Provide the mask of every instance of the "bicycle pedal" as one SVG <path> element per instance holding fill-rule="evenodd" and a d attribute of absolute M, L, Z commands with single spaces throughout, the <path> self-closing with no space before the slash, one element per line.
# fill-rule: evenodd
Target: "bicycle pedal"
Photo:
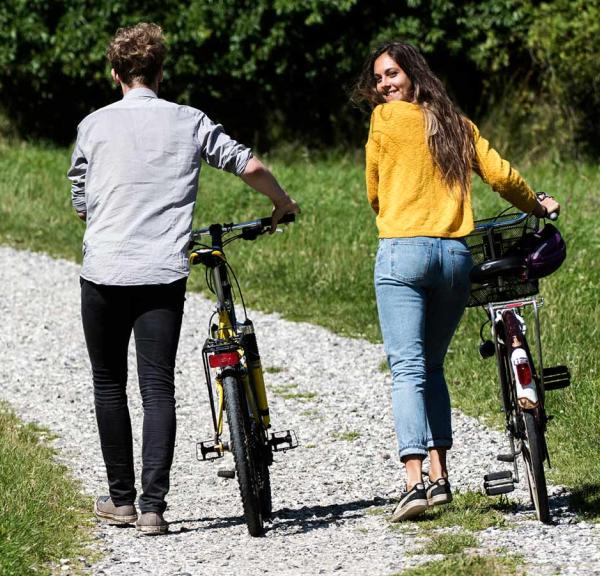
<path fill-rule="evenodd" d="M 506 453 L 508 454 L 498 454 L 496 458 L 497 460 L 502 462 L 511 463 L 515 461 L 515 455 L 511 453 Z"/>
<path fill-rule="evenodd" d="M 503 484 L 491 486 L 484 486 L 485 491 L 488 496 L 494 496 L 509 493 L 514 491 L 515 487 L 513 482 Z"/>
<path fill-rule="evenodd" d="M 224 456 L 224 447 L 222 443 L 216 444 L 215 440 L 207 440 L 209 441 L 198 442 L 196 445 L 196 455 L 197 459 L 202 461 L 213 460 L 220 458 Z"/>
<path fill-rule="evenodd" d="M 489 473 L 484 476 L 484 482 L 488 483 L 495 482 L 501 480 L 505 481 L 508 480 L 512 481 L 513 477 L 512 471 L 501 471 L 497 472 Z"/>
<path fill-rule="evenodd" d="M 564 388 L 570 386 L 571 380 L 569 369 L 563 365 L 552 367 L 546 367 L 543 369 L 544 389 L 547 390 L 554 390 Z"/>
<path fill-rule="evenodd" d="M 273 452 L 282 451 L 286 451 L 298 447 L 298 442 L 296 434 L 294 430 L 287 430 L 283 431 L 271 432 L 268 442 Z"/>
<path fill-rule="evenodd" d="M 499 471 L 501 472 L 490 473 L 484 476 L 484 489 L 487 495 L 491 496 L 508 493 L 514 491 L 514 481 L 512 471 Z"/>

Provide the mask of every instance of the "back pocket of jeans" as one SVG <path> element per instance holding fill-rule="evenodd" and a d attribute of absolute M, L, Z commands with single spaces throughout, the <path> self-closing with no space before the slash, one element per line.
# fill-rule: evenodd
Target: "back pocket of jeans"
<path fill-rule="evenodd" d="M 465 287 L 465 288 L 470 286 L 469 273 L 473 266 L 472 255 L 468 249 L 450 249 L 449 251 L 452 261 L 452 288 Z"/>
<path fill-rule="evenodd" d="M 395 279 L 406 282 L 416 282 L 424 280 L 427 274 L 430 263 L 432 251 L 432 244 L 416 240 L 403 239 L 394 241 L 391 247 L 391 274 Z"/>

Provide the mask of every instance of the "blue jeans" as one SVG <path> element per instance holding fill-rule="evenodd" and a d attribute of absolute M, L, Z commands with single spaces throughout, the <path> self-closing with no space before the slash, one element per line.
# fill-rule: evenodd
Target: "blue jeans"
<path fill-rule="evenodd" d="M 449 448 L 452 444 L 451 414 L 449 394 L 444 376 L 443 363 L 449 344 L 464 311 L 469 295 L 469 272 L 472 266 L 472 259 L 465 242 L 460 239 L 417 237 L 380 239 L 375 268 L 375 285 L 380 324 L 386 353 L 392 376 L 392 406 L 401 460 L 409 455 L 426 456 L 429 447 Z"/>

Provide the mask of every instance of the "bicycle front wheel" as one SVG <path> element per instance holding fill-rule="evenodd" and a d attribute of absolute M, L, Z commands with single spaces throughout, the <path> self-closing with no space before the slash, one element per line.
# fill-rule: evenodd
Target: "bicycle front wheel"
<path fill-rule="evenodd" d="M 261 488 L 261 463 L 257 457 L 256 442 L 252 430 L 251 421 L 241 383 L 235 376 L 230 375 L 223 378 L 224 400 L 230 434 L 230 449 L 233 454 L 245 517 L 249 533 L 253 536 L 259 536 L 263 534 L 264 530 L 262 507 L 264 499 Z M 270 485 L 269 487 L 269 505 L 270 503 Z"/>
<path fill-rule="evenodd" d="M 544 460 L 545 454 L 543 433 L 532 411 L 523 411 L 522 413 L 525 435 L 522 454 L 524 459 L 527 479 L 531 498 L 536 510 L 536 515 L 539 521 L 546 523 L 550 523 L 550 515 L 544 467 Z"/>

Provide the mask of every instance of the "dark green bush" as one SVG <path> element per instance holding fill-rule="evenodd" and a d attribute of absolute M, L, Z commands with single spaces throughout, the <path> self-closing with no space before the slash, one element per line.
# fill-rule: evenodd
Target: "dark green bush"
<path fill-rule="evenodd" d="M 527 146 L 557 131 L 547 118 L 565 118 L 552 142 L 563 149 L 580 140 L 598 146 L 598 130 L 585 129 L 598 119 L 598 10 L 598 0 L 553 0 L 544 4 L 533 0 L 506 0 L 457 2 L 445 0 L 195 0 L 118 0 L 5 0 L 0 7 L 0 103 L 23 136 L 42 136 L 64 142 L 72 139 L 77 121 L 90 111 L 119 97 L 110 81 L 103 50 L 118 27 L 144 20 L 161 23 L 167 35 L 169 54 L 161 96 L 199 107 L 225 124 L 233 135 L 262 149 L 283 141 L 299 140 L 309 145 L 358 145 L 365 139 L 365 117 L 348 103 L 351 86 L 371 45 L 382 38 L 402 37 L 419 45 L 466 113 L 476 118 L 495 110 L 503 126 L 518 126 Z"/>

